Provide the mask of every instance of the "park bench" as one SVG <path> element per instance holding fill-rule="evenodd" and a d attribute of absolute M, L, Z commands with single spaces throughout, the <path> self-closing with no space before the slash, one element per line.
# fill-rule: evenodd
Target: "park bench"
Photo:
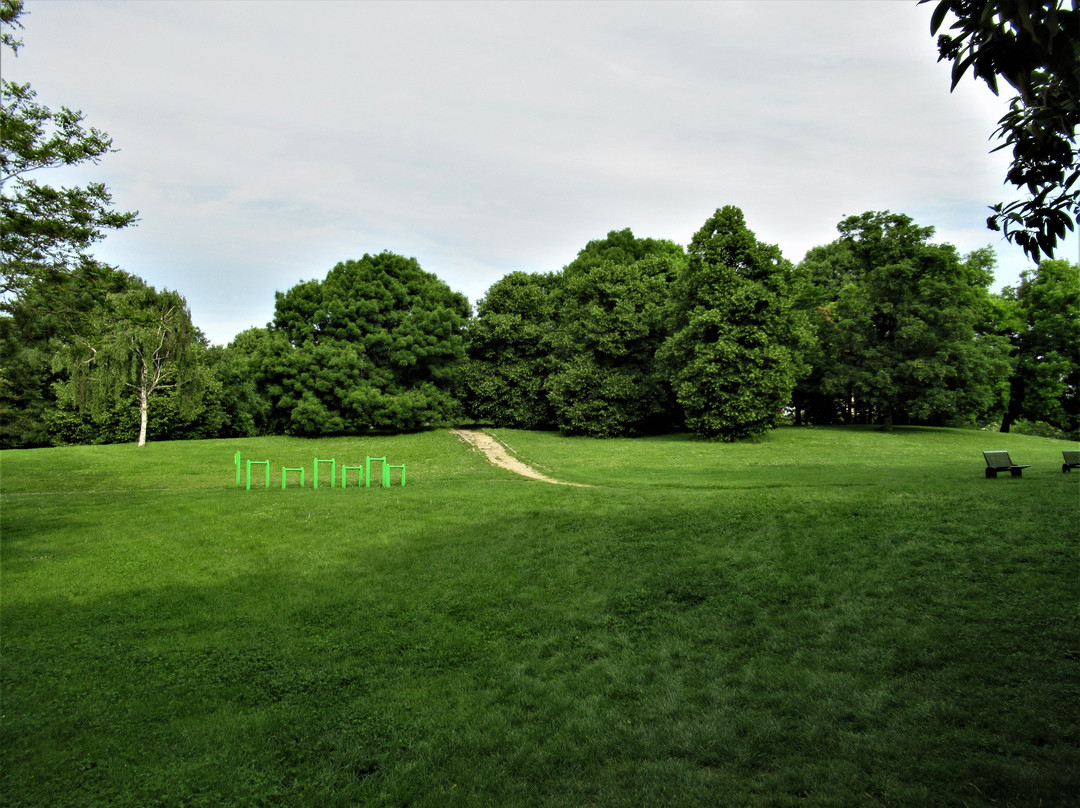
<path fill-rule="evenodd" d="M 1062 472 L 1069 472 L 1073 468 L 1080 468 L 1080 450 L 1063 450 L 1062 452 L 1064 461 L 1062 467 Z"/>
<path fill-rule="evenodd" d="M 1009 471 L 1012 477 L 1021 477 L 1023 468 L 1029 468 L 1031 464 L 1023 465 L 1013 464 L 1007 451 L 984 451 L 983 453 L 987 464 L 985 475 L 988 478 L 996 478 L 998 472 Z"/>

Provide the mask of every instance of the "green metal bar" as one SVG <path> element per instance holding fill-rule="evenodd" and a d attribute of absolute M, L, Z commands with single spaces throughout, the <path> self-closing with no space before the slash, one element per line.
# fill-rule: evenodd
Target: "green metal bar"
<path fill-rule="evenodd" d="M 371 487 L 371 461 L 379 461 L 383 463 L 383 484 L 388 486 L 386 475 L 386 467 L 385 469 L 387 458 L 385 457 L 372 457 L 368 456 L 366 459 L 366 486 Z"/>
<path fill-rule="evenodd" d="M 263 465 L 265 468 L 265 487 L 270 488 L 270 461 L 255 461 L 247 460 L 246 485 L 246 489 L 251 490 L 251 469 L 252 465 Z"/>
<path fill-rule="evenodd" d="M 346 476 L 348 470 L 356 470 L 358 473 L 358 486 L 363 485 L 363 474 L 364 470 L 363 466 L 341 466 L 341 487 L 346 488 Z"/>
<path fill-rule="evenodd" d="M 313 488 L 318 489 L 319 473 L 319 463 L 331 463 L 331 487 L 334 487 L 335 483 L 336 463 L 336 459 L 321 459 L 315 458 L 314 461 Z"/>
<path fill-rule="evenodd" d="M 241 486 L 241 452 L 238 450 L 235 454 L 234 458 L 236 470 L 236 486 Z"/>
<path fill-rule="evenodd" d="M 391 486 L 390 473 L 390 469 L 400 469 L 401 473 L 400 477 L 401 481 L 401 486 L 405 487 L 406 481 L 406 468 L 404 464 L 400 465 L 384 465 L 384 484 L 387 488 Z"/>
<path fill-rule="evenodd" d="M 282 467 L 281 476 L 281 487 L 284 491 L 286 487 L 287 472 L 294 471 L 300 471 L 300 487 L 304 487 L 304 478 L 305 472 L 304 468 L 290 468 Z"/>

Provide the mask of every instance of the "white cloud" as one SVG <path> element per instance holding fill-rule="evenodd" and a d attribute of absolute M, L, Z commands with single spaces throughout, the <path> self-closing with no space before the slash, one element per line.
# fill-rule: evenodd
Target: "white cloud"
<path fill-rule="evenodd" d="M 338 261 L 385 249 L 409 255 L 475 301 L 507 271 L 557 271 L 588 241 L 616 228 L 686 243 L 717 206 L 739 204 L 757 235 L 797 261 L 810 246 L 831 241 L 841 217 L 879 208 L 906 212 L 964 251 L 994 242 L 1008 283 L 1028 264 L 1020 252 L 983 228 L 988 205 L 1003 196 L 1004 155 L 988 155 L 988 137 L 1004 103 L 972 81 L 949 93 L 948 65 L 937 64 L 928 11 L 910 2 L 851 3 L 816 0 L 705 3 L 261 2 L 48 3 L 29 0 L 22 55 L 10 68 L 15 78 L 31 81 L 45 103 L 83 108 L 90 123 L 108 131 L 122 150 L 89 173 L 112 187 L 119 207 L 140 209 L 140 227 L 108 238 L 99 255 L 188 297 L 197 323 L 218 343 L 272 318 L 273 292 L 327 272 Z"/>

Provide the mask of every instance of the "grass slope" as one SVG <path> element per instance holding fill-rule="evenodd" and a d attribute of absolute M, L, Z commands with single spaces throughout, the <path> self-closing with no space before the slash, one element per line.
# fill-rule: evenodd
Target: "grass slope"
<path fill-rule="evenodd" d="M 1060 472 L 1060 441 L 949 430 L 785 429 L 756 444 L 708 444 L 680 438 L 599 441 L 500 429 L 495 434 L 538 470 L 591 488 L 546 485 L 497 470 L 445 431 L 385 438 L 305 441 L 279 438 L 17 451 L 0 453 L 0 565 L 1 806 L 286 806 L 1071 805 L 1080 786 L 1079 475 Z M 407 487 L 310 489 L 312 457 L 359 463 L 369 454 L 408 465 Z M 234 486 L 233 452 L 274 461 L 271 490 Z M 984 479 L 981 450 L 1003 448 L 1031 467 L 1021 479 Z M 282 465 L 307 467 L 308 488 L 279 489 Z"/>

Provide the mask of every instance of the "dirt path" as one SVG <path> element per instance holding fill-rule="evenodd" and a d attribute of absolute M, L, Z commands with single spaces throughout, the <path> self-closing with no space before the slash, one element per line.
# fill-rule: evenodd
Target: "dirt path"
<path fill-rule="evenodd" d="M 589 487 L 578 483 L 566 483 L 549 477 L 537 471 L 509 454 L 506 447 L 494 438 L 480 431 L 457 429 L 451 429 L 450 432 L 481 451 L 492 464 L 526 477 L 553 484 Z"/>

